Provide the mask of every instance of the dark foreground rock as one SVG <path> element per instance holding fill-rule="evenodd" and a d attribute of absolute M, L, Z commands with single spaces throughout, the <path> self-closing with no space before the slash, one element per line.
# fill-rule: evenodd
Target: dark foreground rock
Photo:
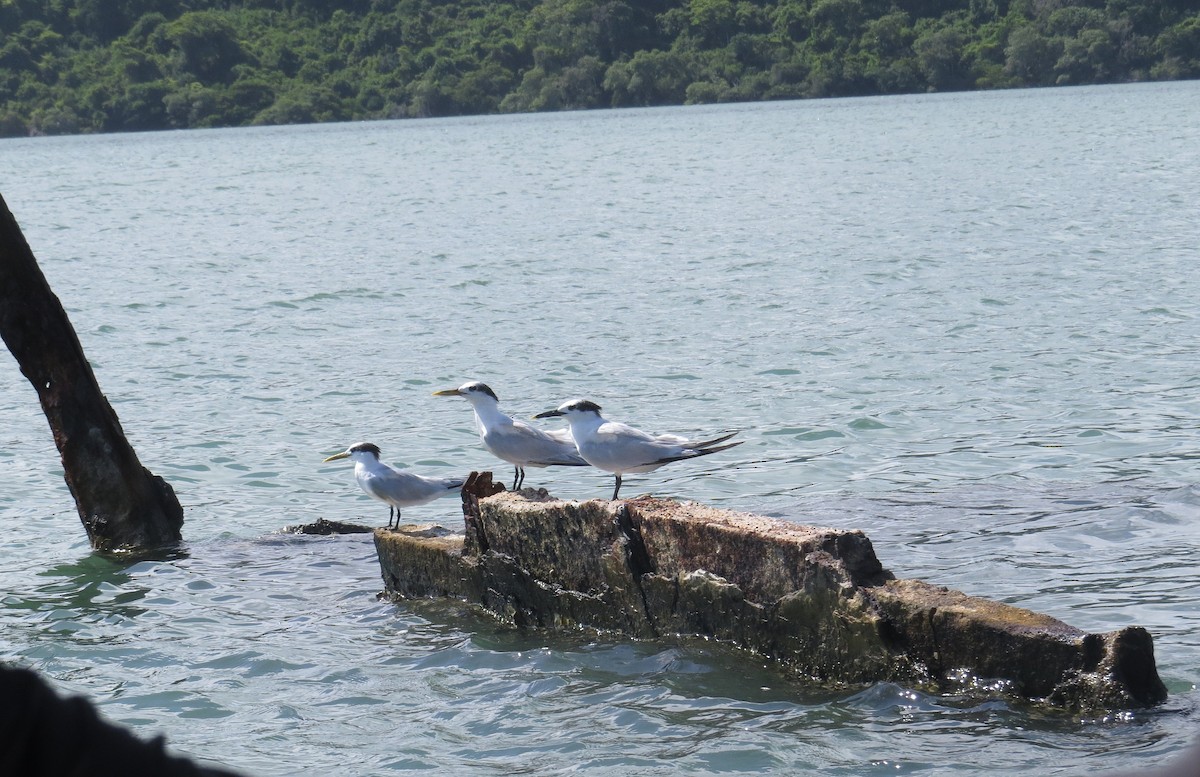
<path fill-rule="evenodd" d="M 913 580 L 899 580 L 881 566 L 867 537 L 861 532 L 805 526 L 771 518 L 652 498 L 618 501 L 561 502 L 527 489 L 521 495 L 507 493 L 477 498 L 464 490 L 465 534 L 452 534 L 439 527 L 378 529 L 374 536 L 387 591 L 407 597 L 450 596 L 474 603 L 519 626 L 596 629 L 641 638 L 689 634 L 723 641 L 773 659 L 793 673 L 830 683 L 898 682 L 931 689 L 996 691 L 1079 711 L 1140 708 L 1163 702 L 1167 693 L 1156 672 L 1151 636 L 1139 626 L 1093 635 L 1044 615 Z"/>

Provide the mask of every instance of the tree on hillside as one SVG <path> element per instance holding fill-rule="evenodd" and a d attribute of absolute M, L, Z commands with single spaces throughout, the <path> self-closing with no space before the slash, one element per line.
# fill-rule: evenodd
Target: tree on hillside
<path fill-rule="evenodd" d="M 644 0 L 64 0 L 0 0 L 0 135 L 46 134 L 572 109 L 1112 82 L 1200 77 L 1200 7 L 1195 0 Z"/>
<path fill-rule="evenodd" d="M 172 48 L 169 59 L 174 76 L 184 81 L 192 81 L 204 84 L 229 84 L 235 79 L 234 68 L 250 59 L 231 23 L 216 11 L 187 12 L 165 27 L 164 35 Z"/>

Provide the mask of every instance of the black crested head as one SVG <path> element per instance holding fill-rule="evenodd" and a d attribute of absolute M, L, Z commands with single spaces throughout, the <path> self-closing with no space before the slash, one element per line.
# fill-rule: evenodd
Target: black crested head
<path fill-rule="evenodd" d="M 380 459 L 381 452 L 379 447 L 372 443 L 364 442 L 353 445 L 349 449 L 350 452 L 366 452 L 374 455 L 376 459 Z"/>
<path fill-rule="evenodd" d="M 476 381 L 466 385 L 463 390 L 468 391 L 478 392 L 489 396 L 496 401 L 499 402 L 498 398 L 494 391 L 489 386 L 484 383 Z"/>
<path fill-rule="evenodd" d="M 583 399 L 570 402 L 564 409 L 568 410 L 589 411 L 599 413 L 602 407 L 589 400 L 581 400 Z"/>

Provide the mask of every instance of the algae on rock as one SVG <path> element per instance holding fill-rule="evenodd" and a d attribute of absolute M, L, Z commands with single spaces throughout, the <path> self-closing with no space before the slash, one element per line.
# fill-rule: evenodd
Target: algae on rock
<path fill-rule="evenodd" d="M 1167 698 L 1157 674 L 1150 635 L 1136 626 L 1105 634 L 1088 634 L 1051 617 L 914 580 L 899 580 L 882 567 L 863 532 L 806 526 L 761 516 L 660 499 L 571 502 L 554 500 L 544 492 L 496 493 L 488 478 L 473 476 L 464 490 L 465 535 L 449 534 L 443 529 L 376 530 L 375 537 L 386 590 L 404 596 L 450 596 L 474 603 L 519 626 L 596 629 L 641 638 L 678 635 L 712 638 L 770 658 L 794 673 L 832 683 L 900 682 L 941 689 L 987 687 L 1074 710 L 1121 709 L 1151 706 Z"/>

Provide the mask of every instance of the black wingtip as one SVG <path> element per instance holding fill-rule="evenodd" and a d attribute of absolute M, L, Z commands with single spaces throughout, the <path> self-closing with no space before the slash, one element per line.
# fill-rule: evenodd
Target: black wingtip
<path fill-rule="evenodd" d="M 715 453 L 726 450 L 741 445 L 744 441 L 738 441 L 730 444 L 712 447 L 698 448 L 694 446 L 689 446 L 685 452 L 677 456 L 669 457 L 657 460 L 655 464 L 664 464 L 676 461 L 685 460 Z M 721 440 L 714 440 L 708 444 L 713 445 Z M 728 439 L 730 435 L 720 439 Z"/>
<path fill-rule="evenodd" d="M 738 432 L 734 431 L 710 440 L 696 443 L 690 443 L 686 446 L 691 449 L 700 450 L 710 448 L 735 436 Z M 741 442 L 733 444 L 740 444 Z"/>

